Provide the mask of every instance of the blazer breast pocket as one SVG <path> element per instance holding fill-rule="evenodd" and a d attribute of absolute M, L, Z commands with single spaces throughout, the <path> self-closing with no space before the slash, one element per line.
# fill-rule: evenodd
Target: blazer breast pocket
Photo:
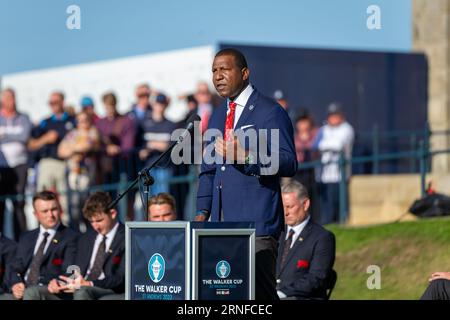
<path fill-rule="evenodd" d="M 235 129 L 235 134 L 238 138 L 240 142 L 244 147 L 246 149 L 257 150 L 258 146 L 258 136 L 257 127 L 253 124 L 248 124 L 250 125 L 245 125 L 240 127 L 240 128 Z"/>
<path fill-rule="evenodd" d="M 246 125 L 242 126 L 239 128 L 237 129 L 240 130 L 241 130 L 245 132 L 247 130 L 251 128 L 255 128 L 255 125 L 253 124 L 249 124 L 251 125 Z"/>

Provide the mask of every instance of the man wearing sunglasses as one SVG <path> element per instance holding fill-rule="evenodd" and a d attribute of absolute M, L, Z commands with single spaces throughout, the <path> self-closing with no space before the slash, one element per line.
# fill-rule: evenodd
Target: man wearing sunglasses
<path fill-rule="evenodd" d="M 65 112 L 64 107 L 64 94 L 58 91 L 51 93 L 48 103 L 51 111 L 51 116 L 43 120 L 32 132 L 32 137 L 29 142 L 29 151 L 36 151 L 37 161 L 39 161 L 38 168 L 37 187 L 38 191 L 49 190 L 54 190 L 60 194 L 60 201 L 64 213 L 63 220 L 67 224 L 67 215 L 66 184 L 65 176 L 66 164 L 64 160 L 58 157 L 57 149 L 60 143 L 67 132 L 74 128 L 75 124 L 75 119 Z"/>

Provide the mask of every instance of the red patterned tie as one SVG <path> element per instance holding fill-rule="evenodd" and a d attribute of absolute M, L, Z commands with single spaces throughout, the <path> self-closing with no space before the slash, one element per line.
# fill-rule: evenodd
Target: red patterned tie
<path fill-rule="evenodd" d="M 231 101 L 229 103 L 229 108 L 230 110 L 227 116 L 225 125 L 224 140 L 227 141 L 231 141 L 233 135 L 234 121 L 235 115 L 236 103 Z"/>

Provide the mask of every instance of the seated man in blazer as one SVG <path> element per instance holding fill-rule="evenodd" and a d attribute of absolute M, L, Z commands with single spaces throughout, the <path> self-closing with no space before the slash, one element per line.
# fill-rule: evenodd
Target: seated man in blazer
<path fill-rule="evenodd" d="M 43 300 L 57 300 L 63 298 L 63 294 L 72 294 L 73 300 L 124 299 L 125 281 L 125 230 L 124 225 L 117 221 L 118 214 L 115 209 L 107 210 L 112 198 L 106 192 L 97 192 L 88 197 L 83 209 L 83 215 L 90 223 L 93 229 L 79 237 L 75 262 L 76 268 L 72 269 L 74 273 L 69 277 L 61 274 L 59 281 L 54 279 L 46 287 L 35 290 L 35 298 Z"/>
<path fill-rule="evenodd" d="M 281 235 L 277 263 L 277 292 L 280 299 L 327 299 L 326 289 L 331 275 L 335 257 L 335 238 L 333 234 L 319 225 L 312 222 L 308 210 L 310 206 L 310 202 L 306 188 L 298 182 L 293 180 L 282 185 L 282 197 L 284 209 L 285 221 L 287 228 Z"/>
<path fill-rule="evenodd" d="M 10 269 L 13 259 L 14 261 L 17 245 L 15 242 L 5 237 L 0 233 L 0 300 L 4 299 L 3 298 L 3 294 L 8 291 L 8 289 L 5 281 L 10 274 Z"/>
<path fill-rule="evenodd" d="M 77 233 L 66 227 L 62 224 L 60 219 L 62 212 L 59 202 L 55 193 L 48 191 L 43 191 L 36 194 L 33 198 L 33 202 L 34 214 L 40 224 L 37 229 L 24 233 L 21 237 L 17 249 L 15 258 L 11 265 L 11 268 L 6 282 L 10 291 L 9 298 L 18 300 L 31 298 L 29 294 L 37 287 L 48 284 L 51 280 L 56 278 L 75 262 Z"/>

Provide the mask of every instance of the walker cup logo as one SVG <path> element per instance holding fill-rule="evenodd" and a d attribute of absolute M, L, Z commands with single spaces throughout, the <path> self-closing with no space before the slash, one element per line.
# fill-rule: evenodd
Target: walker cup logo
<path fill-rule="evenodd" d="M 158 283 L 159 282 L 163 279 L 165 271 L 165 261 L 163 257 L 159 253 L 155 253 L 150 259 L 149 261 L 148 268 L 148 272 L 151 279 L 154 283 Z"/>
<path fill-rule="evenodd" d="M 216 266 L 216 273 L 219 278 L 224 279 L 228 277 L 230 273 L 231 269 L 230 265 L 227 261 L 221 260 L 223 261 L 219 261 Z"/>

